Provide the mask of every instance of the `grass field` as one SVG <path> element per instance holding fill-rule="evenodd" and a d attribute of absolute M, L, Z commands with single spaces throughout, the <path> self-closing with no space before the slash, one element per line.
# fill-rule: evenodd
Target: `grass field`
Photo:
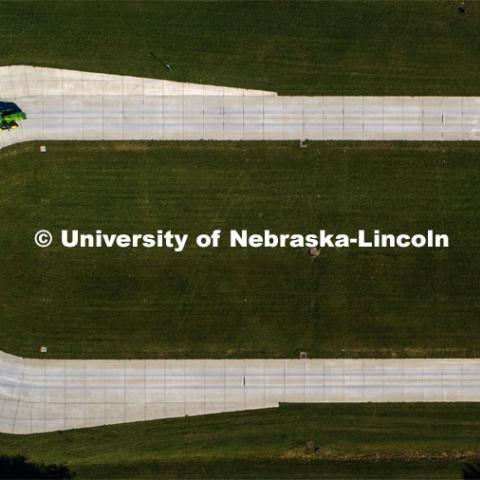
<path fill-rule="evenodd" d="M 477 337 L 479 312 L 478 291 L 480 272 L 477 246 L 480 172 L 478 168 L 478 148 L 473 144 L 374 144 L 318 143 L 301 150 L 297 143 L 130 143 L 49 143 L 47 154 L 40 154 L 35 143 L 0 151 L 0 302 L 1 350 L 36 357 L 42 344 L 49 347 L 49 357 L 296 357 L 302 349 L 317 357 L 372 357 L 479 356 Z M 223 244 L 220 248 L 202 250 L 190 245 L 182 254 L 160 249 L 66 249 L 55 244 L 43 250 L 34 246 L 33 233 L 44 227 L 57 236 L 61 228 L 118 233 L 151 232 L 160 228 L 195 234 L 216 228 L 305 233 L 323 228 L 336 232 L 378 228 L 386 232 L 424 232 L 428 227 L 451 236 L 449 249 L 387 249 L 381 250 L 327 249 L 315 261 L 302 249 L 232 249 Z"/>
<path fill-rule="evenodd" d="M 480 426 L 480 404 L 321 404 L 317 405 L 286 405 L 278 409 L 148 422 L 27 436 L 0 435 L 0 450 L 4 455 L 21 454 L 35 462 L 67 464 L 80 478 L 355 478 L 461 478 L 461 464 L 479 459 L 478 431 Z M 321 449 L 319 456 L 305 447 L 311 440 Z"/>
<path fill-rule="evenodd" d="M 0 64 L 26 64 L 153 77 L 175 80 L 267 89 L 291 94 L 420 95 L 480 95 L 480 2 L 467 1 L 467 11 L 463 15 L 457 10 L 461 0 L 401 1 L 250 2 L 120 2 L 38 1 L 2 1 L 2 23 L 8 26 L 3 33 Z M 172 71 L 168 72 L 162 62 L 172 64 Z"/>

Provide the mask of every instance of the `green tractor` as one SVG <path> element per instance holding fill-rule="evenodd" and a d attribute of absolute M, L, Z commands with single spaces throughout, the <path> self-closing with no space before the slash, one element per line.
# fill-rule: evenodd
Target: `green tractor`
<path fill-rule="evenodd" d="M 10 130 L 16 128 L 19 126 L 17 122 L 21 120 L 25 120 L 27 117 L 25 113 L 17 106 L 14 104 L 9 104 L 5 106 L 0 106 L 0 130 Z"/>

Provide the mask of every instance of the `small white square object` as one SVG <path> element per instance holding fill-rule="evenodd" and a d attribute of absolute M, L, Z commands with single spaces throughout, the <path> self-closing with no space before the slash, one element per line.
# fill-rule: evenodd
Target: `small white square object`
<path fill-rule="evenodd" d="M 44 153 L 48 150 L 47 149 L 45 145 L 41 145 L 43 146 L 40 146 L 40 152 Z"/>
<path fill-rule="evenodd" d="M 40 348 L 40 352 L 42 353 L 46 353 L 48 349 L 47 348 L 46 346 L 41 346 Z"/>

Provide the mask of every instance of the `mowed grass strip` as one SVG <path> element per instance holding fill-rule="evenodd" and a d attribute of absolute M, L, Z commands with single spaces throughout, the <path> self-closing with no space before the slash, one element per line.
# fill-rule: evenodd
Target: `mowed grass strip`
<path fill-rule="evenodd" d="M 480 95 L 480 3 L 468 0 L 465 14 L 459 13 L 460 0 L 344 1 L 292 2 L 179 2 L 125 1 L 119 2 L 37 1 L 2 1 L 2 23 L 8 26 L 3 33 L 0 65 L 24 64 L 151 77 L 173 80 L 267 89 L 286 94 L 332 95 Z"/>
<path fill-rule="evenodd" d="M 40 155 L 37 144 L 23 145 L 0 152 L 0 323 L 2 331 L 0 350 L 35 357 L 43 344 L 51 357 L 101 357 L 105 358 L 154 357 L 296 357 L 303 350 L 316 357 L 479 357 L 478 333 L 480 262 L 477 252 L 480 173 L 477 144 L 316 143 L 300 149 L 298 143 L 48 143 L 48 152 Z M 168 229 L 192 235 L 213 230 L 248 229 L 252 234 L 267 229 L 280 233 L 329 231 L 353 233 L 361 228 L 394 233 L 436 231 L 449 234 L 451 246 L 445 249 L 326 249 L 313 260 L 304 249 L 231 249 L 224 241 L 218 249 L 199 249 L 191 243 L 182 254 L 163 249 L 64 249 L 57 240 L 61 228 L 113 233 L 141 233 Z M 34 232 L 45 227 L 57 236 L 53 246 L 42 250 L 34 245 Z"/>
<path fill-rule="evenodd" d="M 66 464 L 82 478 L 461 478 L 462 463 L 476 461 L 479 455 L 478 438 L 480 403 L 469 404 L 345 404 L 285 405 L 275 409 L 146 422 L 26 436 L 0 435 L 0 451 L 5 455 L 22 454 L 32 462 L 58 463 Z M 321 449 L 317 453 L 306 445 L 310 442 Z"/>

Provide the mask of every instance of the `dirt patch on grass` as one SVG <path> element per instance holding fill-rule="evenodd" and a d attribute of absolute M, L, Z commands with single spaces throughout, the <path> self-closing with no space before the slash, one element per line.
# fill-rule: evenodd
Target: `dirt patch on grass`
<path fill-rule="evenodd" d="M 463 462 L 476 461 L 480 456 L 480 450 L 452 451 L 426 452 L 416 451 L 394 452 L 382 451 L 359 453 L 348 453 L 326 448 L 321 448 L 321 452 L 318 456 L 314 451 L 310 451 L 304 447 L 298 447 L 289 450 L 280 456 L 281 459 L 307 460 L 317 458 L 339 461 L 393 461 L 414 462 L 423 460 L 432 461 L 458 461 Z"/>

